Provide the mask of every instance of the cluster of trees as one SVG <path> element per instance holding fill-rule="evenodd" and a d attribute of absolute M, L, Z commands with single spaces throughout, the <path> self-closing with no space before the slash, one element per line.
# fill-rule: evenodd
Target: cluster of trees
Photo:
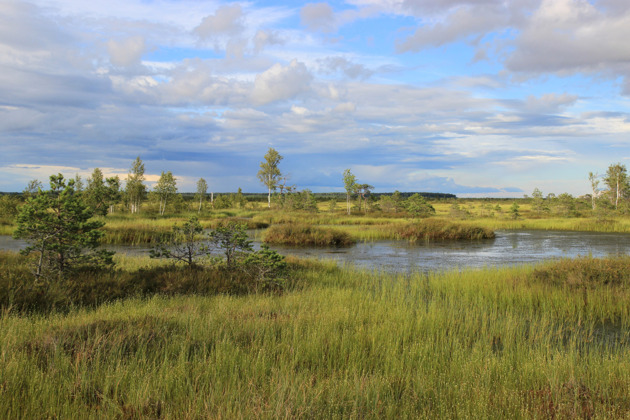
<path fill-rule="evenodd" d="M 619 163 L 609 165 L 606 174 L 600 175 L 592 172 L 588 173 L 592 191 L 591 196 L 591 206 L 594 211 L 600 206 L 607 208 L 613 207 L 616 210 L 621 210 L 625 213 L 630 212 L 630 178 L 629 180 L 626 166 Z M 601 181 L 608 188 L 604 189 L 600 188 Z"/>
<path fill-rule="evenodd" d="M 133 213 L 139 213 L 144 202 L 153 204 L 149 210 L 164 216 L 168 209 L 179 212 L 193 209 L 200 213 L 204 208 L 208 197 L 208 183 L 202 177 L 198 181 L 192 202 L 186 202 L 178 192 L 177 181 L 171 171 L 163 172 L 151 191 L 145 183 L 145 166 L 140 157 L 136 157 L 123 183 L 118 176 L 106 178 L 98 167 L 85 182 L 77 175 L 72 182 L 75 194 L 82 196 L 86 204 L 98 215 L 112 213 L 121 208 Z M 584 200 L 590 200 L 590 209 L 599 216 L 615 211 L 623 214 L 630 213 L 630 182 L 625 164 L 617 163 L 609 166 L 606 174 L 588 173 L 592 192 L 584 197 L 576 198 L 567 193 L 558 195 L 550 194 L 545 196 L 537 187 L 528 199 L 532 201 L 532 213 L 540 217 L 551 214 L 564 217 L 578 216 L 584 209 Z M 405 211 L 416 217 L 428 217 L 436 212 L 423 195 L 415 194 L 406 198 L 398 190 L 391 195 L 373 194 L 374 185 L 360 183 L 350 169 L 346 169 L 342 176 L 346 199 L 346 211 L 349 215 L 353 209 L 363 212 L 378 210 L 395 213 Z M 289 184 L 289 176 L 283 175 L 279 167 L 283 157 L 273 148 L 269 148 L 262 161 L 257 176 L 267 190 L 267 205 L 289 210 L 317 211 L 317 198 L 309 189 L 299 191 L 295 185 Z M 248 205 L 248 200 L 239 187 L 237 194 L 210 194 L 210 204 L 213 209 L 242 208 Z M 5 195 L 0 198 L 0 215 L 16 215 L 20 204 L 19 198 Z M 38 195 L 42 185 L 38 180 L 32 180 L 21 194 L 26 199 Z M 467 218 L 467 211 L 456 206 L 450 210 L 453 217 Z M 493 215 L 497 210 L 490 207 L 481 209 L 481 216 Z M 332 197 L 329 208 L 333 212 L 338 202 Z"/>
<path fill-rule="evenodd" d="M 531 201 L 532 214 L 541 217 L 551 214 L 562 217 L 572 217 L 579 216 L 581 212 L 590 210 L 596 217 L 603 217 L 614 212 L 624 214 L 630 213 L 630 180 L 628 176 L 626 166 L 619 163 L 609 165 L 606 174 L 600 175 L 589 171 L 588 177 L 592 192 L 582 197 L 574 197 L 570 194 L 564 193 L 557 195 L 550 193 L 545 196 L 540 189 L 535 188 L 530 197 L 525 197 Z"/>
<path fill-rule="evenodd" d="M 101 229 L 106 223 L 94 218 L 96 206 L 88 205 L 89 194 L 79 192 L 83 186 L 74 179 L 65 180 L 62 174 L 50 176 L 50 190 L 43 190 L 39 184 L 37 194 L 32 194 L 20 208 L 13 237 L 24 240 L 29 244 L 20 252 L 27 256 L 34 254 L 33 263 L 34 286 L 48 286 L 51 280 L 70 279 L 69 275 L 79 269 L 109 268 L 113 265 L 113 252 L 99 248 L 104 233 Z M 181 226 L 174 225 L 172 235 L 165 241 L 155 246 L 151 251 L 151 258 L 166 258 L 186 263 L 190 266 L 198 266 L 201 258 L 208 259 L 213 267 L 224 267 L 230 272 L 239 271 L 247 275 L 256 289 L 276 289 L 281 286 L 279 277 L 286 266 L 284 257 L 264 246 L 261 250 L 255 252 L 246 232 L 246 226 L 241 224 L 231 224 L 219 227 L 206 234 L 196 216 L 192 217 Z M 160 199 L 161 212 L 173 190 L 167 184 L 174 178 L 164 174 L 165 185 L 156 185 L 155 191 Z M 215 256 L 217 249 L 224 254 L 225 259 Z M 92 177 L 87 185 L 93 185 L 96 178 Z"/>
<path fill-rule="evenodd" d="M 145 166 L 141 158 L 137 157 L 132 164 L 125 181 L 121 181 L 119 176 L 105 178 L 100 168 L 95 168 L 92 173 L 85 181 L 77 174 L 73 181 L 74 195 L 81 196 L 86 205 L 90 207 L 96 215 L 105 215 L 115 212 L 117 208 L 122 208 L 133 214 L 139 213 L 143 204 L 148 201 L 155 204 L 158 215 L 164 215 L 168 208 L 178 211 L 188 210 L 191 203 L 185 203 L 183 197 L 178 193 L 177 180 L 171 171 L 163 172 L 151 191 L 146 185 Z M 199 213 L 203 208 L 207 197 L 208 183 L 201 177 L 197 183 L 197 191 L 193 199 L 195 208 Z M 0 200 L 0 214 L 17 214 L 20 201 L 16 196 L 9 199 Z M 31 180 L 22 193 L 22 197 L 26 200 L 41 193 L 42 183 L 37 180 Z M 234 205 L 233 200 L 224 198 L 219 204 L 220 208 L 230 207 Z M 237 196 L 237 203 L 245 203 L 245 199 Z M 214 200 L 214 194 L 211 194 L 211 204 Z"/>
<path fill-rule="evenodd" d="M 182 195 L 178 193 L 177 180 L 171 171 L 162 172 L 159 179 L 150 191 L 146 185 L 145 166 L 141 158 L 137 157 L 133 162 L 125 180 L 121 181 L 118 176 L 105 178 L 100 168 L 95 168 L 85 184 L 78 174 L 73 181 L 75 194 L 82 196 L 86 204 L 98 215 L 107 215 L 121 208 L 133 214 L 139 213 L 146 202 L 153 203 L 152 210 L 163 216 L 169 208 L 177 212 L 194 209 L 198 212 L 202 211 L 208 197 L 208 182 L 201 177 L 198 181 L 192 203 L 186 203 Z M 283 209 L 294 210 L 317 211 L 317 201 L 314 194 L 308 189 L 298 190 L 296 186 L 288 183 L 290 177 L 282 174 L 279 165 L 283 158 L 275 149 L 269 148 L 262 161 L 257 175 L 262 184 L 268 189 L 267 204 L 269 208 L 273 205 Z M 417 194 L 405 199 L 398 190 L 392 195 L 383 195 L 379 201 L 372 192 L 375 186 L 365 183 L 359 183 L 348 168 L 343 174 L 343 180 L 346 191 L 347 211 L 349 215 L 352 208 L 365 212 L 381 208 L 386 211 L 406 211 L 418 217 L 425 217 L 435 213 L 433 207 L 426 202 L 425 198 Z M 239 187 L 237 194 L 222 194 L 215 197 L 214 193 L 210 193 L 210 204 L 213 209 L 244 208 L 249 202 Z M 17 214 L 19 199 L 0 199 L 0 214 L 6 213 Z M 38 180 L 32 180 L 23 192 L 23 197 L 28 198 L 37 195 L 43 185 Z M 330 209 L 335 210 L 337 202 L 333 197 L 330 202 Z M 352 198 L 357 200 L 351 203 Z"/>
<path fill-rule="evenodd" d="M 317 211 L 317 202 L 312 192 L 308 189 L 299 191 L 296 186 L 288 184 L 290 177 L 282 174 L 279 168 L 279 164 L 283 158 L 275 149 L 269 148 L 268 152 L 264 155 L 264 159 L 260 164 L 260 169 L 257 175 L 262 184 L 266 186 L 268 190 L 267 204 L 269 209 L 273 203 L 280 208 L 291 210 L 298 210 Z"/>

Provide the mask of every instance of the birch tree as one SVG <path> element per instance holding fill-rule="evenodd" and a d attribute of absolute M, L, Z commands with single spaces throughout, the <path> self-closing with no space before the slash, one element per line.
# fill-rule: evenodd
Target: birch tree
<path fill-rule="evenodd" d="M 196 197 L 199 203 L 198 209 L 198 213 L 200 213 L 202 208 L 203 202 L 204 199 L 207 193 L 208 185 L 204 178 L 200 178 L 197 183 Z"/>
<path fill-rule="evenodd" d="M 270 148 L 264 157 L 264 161 L 260 163 L 260 169 L 257 175 L 259 179 L 268 189 L 268 208 L 271 208 L 271 192 L 276 190 L 280 179 L 281 179 L 282 175 L 278 167 L 279 163 L 283 158 L 275 149 Z"/>
<path fill-rule="evenodd" d="M 619 163 L 609 166 L 604 181 L 608 188 L 612 203 L 613 201 L 617 211 L 620 198 L 623 198 L 627 193 L 629 189 L 627 171 L 626 166 Z"/>
<path fill-rule="evenodd" d="M 343 174 L 343 178 L 344 186 L 346 191 L 347 199 L 347 214 L 350 215 L 351 211 L 350 199 L 352 194 L 354 194 L 356 190 L 357 182 L 355 175 L 351 173 L 350 169 L 346 169 Z"/>
<path fill-rule="evenodd" d="M 177 193 L 176 179 L 173 176 L 171 171 L 166 172 L 162 171 L 159 179 L 154 188 L 154 192 L 158 195 L 160 201 L 159 214 L 164 215 L 168 201 Z"/>
<path fill-rule="evenodd" d="M 145 176 L 144 178 L 145 167 L 139 155 L 133 163 L 127 176 L 125 192 L 129 207 L 131 213 L 138 213 L 140 208 L 140 204 L 146 193 L 146 187 L 144 184 Z"/>
<path fill-rule="evenodd" d="M 589 176 L 588 176 L 590 184 L 591 184 L 592 192 L 591 198 L 592 210 L 595 210 L 596 204 L 596 199 L 599 195 L 600 189 L 599 190 L 599 185 L 600 181 L 599 176 L 597 173 L 589 172 Z"/>

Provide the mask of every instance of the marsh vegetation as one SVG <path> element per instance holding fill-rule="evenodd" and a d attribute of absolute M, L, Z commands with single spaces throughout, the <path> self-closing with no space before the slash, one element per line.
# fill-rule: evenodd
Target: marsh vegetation
<path fill-rule="evenodd" d="M 350 189 L 339 199 L 319 200 L 309 191 L 264 196 L 260 202 L 249 201 L 242 193 L 215 199 L 209 207 L 202 182 L 197 195 L 188 202 L 171 187 L 156 190 L 153 200 L 146 201 L 139 186 L 125 204 L 115 204 L 116 194 L 100 204 L 109 210 L 90 219 L 105 243 L 150 244 L 155 258 L 114 255 L 112 265 L 82 264 L 54 276 L 33 275 L 33 255 L 0 252 L 0 418 L 602 418 L 630 417 L 630 257 L 580 258 L 511 267 L 395 273 L 379 269 L 363 270 L 347 265 L 282 256 L 267 247 L 254 251 L 245 229 L 268 228 L 260 237 L 266 242 L 336 247 L 385 238 L 419 244 L 434 241 L 477 241 L 493 237 L 495 229 L 563 229 L 581 231 L 630 232 L 630 220 L 623 214 L 623 201 L 616 202 L 616 208 L 597 209 L 591 201 L 547 198 L 555 211 L 540 206 L 539 195 L 517 201 L 413 198 L 411 206 L 405 206 L 405 196 L 393 194 L 376 199 L 364 183 L 354 205 Z M 15 215 L 38 198 L 35 192 L 26 205 L 18 198 L 4 206 Z M 20 231 L 25 215 L 16 221 L 5 216 L 1 229 Z M 137 161 L 137 180 L 141 186 L 143 169 Z M 55 257 L 56 250 L 46 248 L 46 258 Z"/>
<path fill-rule="evenodd" d="M 98 282 L 86 284 L 86 289 L 102 293 L 100 305 L 79 301 L 61 311 L 30 313 L 5 305 L 0 321 L 0 385 L 0 415 L 4 418 L 105 418 L 189 418 L 193 417 L 286 418 L 386 418 L 403 417 L 426 418 L 622 418 L 630 415 L 630 367 L 627 356 L 630 349 L 630 258 L 598 260 L 589 258 L 532 266 L 397 276 L 391 274 L 354 270 L 320 262 L 291 261 L 292 281 L 280 294 L 221 288 L 197 271 L 163 265 L 147 259 L 119 259 L 119 276 L 135 277 L 129 296 L 114 296 Z M 20 271 L 20 257 L 3 255 L 3 278 Z M 153 284 L 155 288 L 141 293 L 136 283 Z"/>

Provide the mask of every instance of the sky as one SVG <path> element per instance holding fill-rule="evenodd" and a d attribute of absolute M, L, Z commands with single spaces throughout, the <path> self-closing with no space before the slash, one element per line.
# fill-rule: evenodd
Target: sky
<path fill-rule="evenodd" d="M 176 0 L 0 0 L 0 191 L 22 191 L 32 178 L 45 182 L 51 174 L 88 177 L 95 167 L 124 180 L 137 155 L 144 161 L 149 187 L 164 170 L 173 172 L 181 192 L 194 191 L 197 180 L 203 176 L 211 192 L 265 192 L 256 175 L 264 155 L 271 146 L 283 156 L 280 169 L 290 185 L 316 192 L 343 191 L 342 172 L 349 168 L 361 183 L 373 184 L 376 192 L 409 191 L 454 193 L 459 196 L 520 197 L 538 188 L 545 193 L 582 195 L 589 192 L 588 172 L 603 174 L 611 163 L 630 164 L 630 1 L 619 0 L 354 0 L 307 3 L 275 0 L 242 2 Z"/>

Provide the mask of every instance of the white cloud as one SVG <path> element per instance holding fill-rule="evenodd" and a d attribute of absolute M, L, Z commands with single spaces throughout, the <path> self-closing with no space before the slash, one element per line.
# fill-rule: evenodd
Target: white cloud
<path fill-rule="evenodd" d="M 223 35 L 232 35 L 239 34 L 243 29 L 242 19 L 243 15 L 241 5 L 235 4 L 233 5 L 219 7 L 213 15 L 206 16 L 199 25 L 194 30 L 195 33 L 201 37 L 199 38 L 206 39 Z"/>
<path fill-rule="evenodd" d="M 364 79 L 368 78 L 374 74 L 374 71 L 367 68 L 361 64 L 354 63 L 344 57 L 338 56 L 334 57 L 329 57 L 318 61 L 321 63 L 322 71 L 329 74 L 339 72 L 352 79 L 356 79 L 359 78 Z"/>
<path fill-rule="evenodd" d="M 339 105 L 335 106 L 334 111 L 337 113 L 351 113 L 355 111 L 356 110 L 356 106 L 354 103 L 350 102 L 344 102 L 346 103 L 337 104 Z"/>
<path fill-rule="evenodd" d="M 506 62 L 506 66 L 509 70 L 533 74 L 550 73 L 565 74 L 579 72 L 611 72 L 627 76 L 630 65 L 630 47 L 626 41 L 630 36 L 630 10 L 626 9 L 617 13 L 613 13 L 600 9 L 586 0 L 543 0 L 540 6 L 533 15 L 514 44 L 515 49 Z"/>
<path fill-rule="evenodd" d="M 431 25 L 422 26 L 415 31 L 415 33 L 402 42 L 398 44 L 397 49 L 402 52 L 409 51 L 418 51 L 428 47 L 434 47 L 443 45 L 449 43 L 474 35 L 480 36 L 497 29 L 505 27 L 509 19 L 509 14 L 502 5 L 491 7 L 482 7 L 480 4 L 473 7 L 465 7 L 457 8 L 449 13 L 443 21 L 439 21 Z"/>
<path fill-rule="evenodd" d="M 309 90 L 312 77 L 303 63 L 293 60 L 287 67 L 280 64 L 276 64 L 266 71 L 256 76 L 254 87 L 252 93 L 252 99 L 256 104 L 263 105 L 274 101 L 290 99 L 294 97 L 298 94 Z"/>
<path fill-rule="evenodd" d="M 264 30 L 258 30 L 255 35 L 253 39 L 255 53 L 259 53 L 266 47 L 272 45 L 279 45 L 284 44 L 285 40 L 279 36 L 276 32 L 272 31 Z"/>
<path fill-rule="evenodd" d="M 570 95 L 565 93 L 560 95 L 553 93 L 549 93 L 538 97 L 531 95 L 528 96 L 525 103 L 525 110 L 529 112 L 544 113 L 556 113 L 565 108 L 576 103 L 578 99 L 578 95 Z"/>
<path fill-rule="evenodd" d="M 125 67 L 140 64 L 142 56 L 146 51 L 147 47 L 146 46 L 145 39 L 141 36 L 134 36 L 119 41 L 117 40 L 111 40 L 107 43 L 107 47 L 111 63 L 117 66 Z"/>
<path fill-rule="evenodd" d="M 335 15 L 333 9 L 328 3 L 323 2 L 321 3 L 307 3 L 300 11 L 300 17 L 302 25 L 305 26 L 312 31 L 333 32 L 336 28 Z"/>

